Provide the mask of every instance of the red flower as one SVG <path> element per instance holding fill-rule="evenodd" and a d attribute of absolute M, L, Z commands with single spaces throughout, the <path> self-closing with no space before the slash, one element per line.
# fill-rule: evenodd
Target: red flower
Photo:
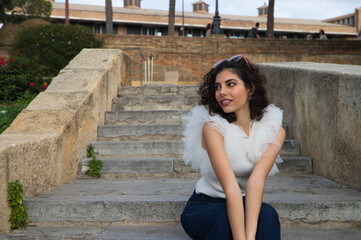
<path fill-rule="evenodd" d="M 44 90 L 48 87 L 44 85 L 42 87 Z"/>
<path fill-rule="evenodd" d="M 0 60 L 4 60 L 4 58 L 2 57 L 0 57 Z"/>
<path fill-rule="evenodd" d="M 0 61 L 0 66 L 5 65 L 5 61 L 1 60 Z"/>
<path fill-rule="evenodd" d="M 24 68 L 24 64 L 21 64 L 21 68 Z"/>
<path fill-rule="evenodd" d="M 36 75 L 41 76 L 41 74 L 39 73 Z"/>
<path fill-rule="evenodd" d="M 32 81 L 30 84 L 30 87 L 34 87 L 35 85 Z"/>
<path fill-rule="evenodd" d="M 10 57 L 9 62 L 12 62 L 13 60 L 13 58 L 11 58 Z"/>

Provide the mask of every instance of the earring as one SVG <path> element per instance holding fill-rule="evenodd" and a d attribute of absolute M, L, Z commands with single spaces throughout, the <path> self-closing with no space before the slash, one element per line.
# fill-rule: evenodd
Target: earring
<path fill-rule="evenodd" d="M 252 95 L 249 95 L 249 96 L 248 100 L 251 101 L 252 97 Z"/>

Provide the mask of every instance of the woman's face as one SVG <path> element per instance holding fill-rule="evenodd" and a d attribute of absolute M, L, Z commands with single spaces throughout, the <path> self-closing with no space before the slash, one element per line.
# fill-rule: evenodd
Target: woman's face
<path fill-rule="evenodd" d="M 216 100 L 224 112 L 227 113 L 242 111 L 247 110 L 249 111 L 249 103 L 248 99 L 249 95 L 249 90 L 245 86 L 244 82 L 234 73 L 228 70 L 223 70 L 216 76 L 215 87 L 215 96 Z"/>

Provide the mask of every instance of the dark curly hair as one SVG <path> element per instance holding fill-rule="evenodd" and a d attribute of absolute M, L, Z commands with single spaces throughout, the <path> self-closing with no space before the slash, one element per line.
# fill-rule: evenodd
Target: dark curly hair
<path fill-rule="evenodd" d="M 230 71 L 238 76 L 244 83 L 246 88 L 252 93 L 251 100 L 249 101 L 251 118 L 253 120 L 261 120 L 263 116 L 265 109 L 268 105 L 268 99 L 267 99 L 265 86 L 266 82 L 266 77 L 260 73 L 259 69 L 252 64 L 248 60 L 248 66 L 243 57 L 239 61 L 229 61 L 225 60 L 218 65 L 209 72 L 204 76 L 204 80 L 199 89 L 198 92 L 201 98 L 199 102 L 200 105 L 204 105 L 209 111 L 209 115 L 219 114 L 229 122 L 233 122 L 237 120 L 235 113 L 225 113 L 220 106 L 216 100 L 215 95 L 215 83 L 216 77 L 221 71 L 226 70 Z"/>

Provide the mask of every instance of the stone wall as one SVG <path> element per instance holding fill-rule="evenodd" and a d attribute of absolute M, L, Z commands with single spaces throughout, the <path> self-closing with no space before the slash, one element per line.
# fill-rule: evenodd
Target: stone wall
<path fill-rule="evenodd" d="M 10 211 L 7 201 L 7 183 L 19 179 L 23 185 L 25 197 L 29 197 L 39 193 L 47 191 L 57 186 L 74 180 L 79 170 L 80 162 L 86 155 L 86 149 L 90 142 L 96 140 L 98 124 L 104 123 L 104 111 L 110 110 L 112 100 L 117 94 L 117 89 L 119 85 L 129 86 L 131 77 L 130 57 L 119 50 L 91 49 L 83 49 L 53 80 L 46 91 L 39 94 L 26 109 L 22 111 L 11 125 L 0 137 L 0 232 L 8 230 L 9 226 L 8 220 L 10 215 Z"/>
<path fill-rule="evenodd" d="M 314 173 L 321 175 L 354 188 L 361 190 L 361 97 L 361 66 L 332 64 L 304 63 L 270 63 L 258 64 L 268 79 L 268 93 L 271 100 L 278 106 L 284 109 L 284 121 L 288 126 L 287 134 L 289 138 L 300 139 L 301 154 L 313 157 Z"/>
<path fill-rule="evenodd" d="M 164 82 L 168 71 L 177 77 L 169 80 L 176 82 L 185 84 L 194 83 L 202 81 L 203 76 L 218 60 L 228 58 L 234 55 L 241 53 L 245 54 L 251 61 L 256 63 L 265 62 L 313 62 L 347 64 L 356 64 L 361 65 L 361 41 L 351 40 L 330 40 L 326 41 L 314 40 L 284 40 L 262 39 L 241 39 L 217 38 L 203 38 L 173 37 L 165 36 L 161 37 L 151 36 L 128 36 L 106 35 L 98 35 L 98 37 L 104 39 L 104 48 L 124 49 L 133 59 L 133 85 L 139 85 L 140 81 L 140 63 L 142 59 L 139 49 L 146 59 L 150 56 L 154 56 L 154 79 L 158 82 Z"/>

